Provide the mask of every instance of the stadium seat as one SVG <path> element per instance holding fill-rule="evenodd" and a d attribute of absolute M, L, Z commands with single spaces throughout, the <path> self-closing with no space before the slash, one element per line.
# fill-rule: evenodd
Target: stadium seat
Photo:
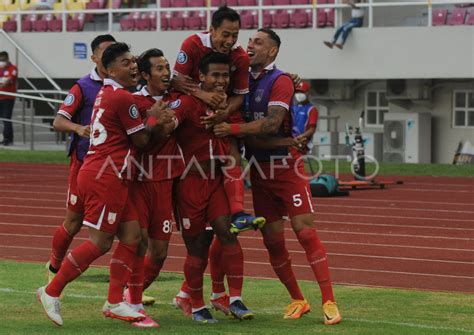
<path fill-rule="evenodd" d="M 448 17 L 447 24 L 450 25 L 456 26 L 457 25 L 464 25 L 465 19 L 466 19 L 467 9 L 465 8 L 454 8 L 453 12 L 452 12 L 451 16 Z"/>
<path fill-rule="evenodd" d="M 19 4 L 19 0 L 6 0 L 4 3 L 5 10 L 8 11 L 16 11 L 18 10 L 20 5 Z"/>
<path fill-rule="evenodd" d="M 84 27 L 85 16 L 82 12 L 77 14 L 73 14 L 73 17 L 68 19 L 66 22 L 66 30 L 69 31 L 82 31 Z"/>
<path fill-rule="evenodd" d="M 263 28 L 271 28 L 272 26 L 272 15 L 276 12 L 274 11 L 265 10 L 262 14 L 263 20 Z"/>
<path fill-rule="evenodd" d="M 280 5 L 289 5 L 291 4 L 290 0 L 273 0 L 273 5 L 277 6 Z"/>
<path fill-rule="evenodd" d="M 286 10 L 277 10 L 275 14 L 272 15 L 272 27 L 278 29 L 285 29 L 290 27 L 290 15 L 288 11 Z"/>
<path fill-rule="evenodd" d="M 249 11 L 242 11 L 240 15 L 241 17 L 241 28 L 244 29 L 253 29 L 257 27 L 257 23 L 254 19 L 254 15 Z"/>
<path fill-rule="evenodd" d="M 62 19 L 54 18 L 56 17 L 51 17 L 48 21 L 47 19 L 48 27 L 48 31 L 55 32 L 61 32 L 62 30 Z"/>
<path fill-rule="evenodd" d="M 164 12 L 160 14 L 160 28 L 163 32 L 164 31 L 169 29 L 169 22 L 172 15 L 172 13 L 170 12 Z M 156 24 L 156 20 L 153 20 L 152 19 L 151 26 L 152 30 L 156 30 Z"/>
<path fill-rule="evenodd" d="M 123 31 L 133 31 L 135 28 L 135 21 L 131 14 L 123 16 L 120 20 L 120 30 Z"/>
<path fill-rule="evenodd" d="M 186 6 L 191 7 L 205 7 L 206 5 L 204 0 L 188 0 L 188 5 Z"/>
<path fill-rule="evenodd" d="M 304 5 L 311 4 L 312 2 L 308 0 L 292 0 L 290 1 L 292 5 Z"/>
<path fill-rule="evenodd" d="M 161 8 L 170 8 L 171 6 L 171 0 L 160 0 L 160 4 Z"/>
<path fill-rule="evenodd" d="M 327 8 L 326 10 L 325 8 L 326 16 L 326 27 L 334 27 L 335 25 L 335 9 L 331 8 Z"/>
<path fill-rule="evenodd" d="M 179 12 L 174 12 L 169 20 L 169 26 L 168 24 L 169 30 L 183 30 L 185 25 L 184 26 L 184 21 L 187 16 L 187 13 Z"/>
<path fill-rule="evenodd" d="M 21 24 L 21 31 L 24 32 L 31 32 L 33 29 L 33 21 L 36 21 L 38 18 L 39 17 L 35 14 L 28 14 L 30 15 L 26 15 L 26 17 L 22 19 Z"/>
<path fill-rule="evenodd" d="M 112 7 L 113 9 L 117 9 L 121 7 L 122 5 L 122 0 L 112 0 Z"/>
<path fill-rule="evenodd" d="M 203 11 L 197 11 L 193 12 L 190 12 L 188 16 L 189 17 L 185 17 L 185 29 L 190 30 L 201 30 L 205 29 L 206 25 L 206 13 Z"/>
<path fill-rule="evenodd" d="M 446 9 L 434 9 L 432 13 L 432 25 L 435 26 L 441 26 L 446 25 L 448 13 L 448 10 Z"/>
<path fill-rule="evenodd" d="M 255 6 L 257 5 L 257 1 L 255 0 L 238 0 L 239 7 L 240 6 Z"/>
<path fill-rule="evenodd" d="M 469 14 L 465 23 L 467 25 L 474 25 L 474 10 L 471 10 L 470 14 Z"/>
<path fill-rule="evenodd" d="M 171 0 L 171 7 L 187 7 L 188 5 L 187 0 Z"/>
<path fill-rule="evenodd" d="M 304 28 L 308 27 L 308 20 L 307 15 L 304 10 L 298 10 L 298 9 L 291 15 L 290 20 L 290 26 L 294 28 Z"/>
<path fill-rule="evenodd" d="M 211 0 L 211 6 L 214 7 L 219 7 L 225 5 L 229 6 L 230 7 L 234 7 L 239 5 L 239 1 L 237 0 Z"/>
<path fill-rule="evenodd" d="M 325 9 L 317 9 L 317 26 L 318 28 L 322 28 L 326 26 L 327 20 L 327 15 Z"/>
<path fill-rule="evenodd" d="M 134 18 L 134 21 L 135 29 L 139 31 L 146 31 L 151 30 L 151 21 L 150 17 L 148 13 L 141 13 L 138 18 Z M 155 22 L 156 24 L 156 20 L 155 18 Z"/>
<path fill-rule="evenodd" d="M 11 20 L 6 21 L 3 23 L 3 27 L 4 31 L 9 32 L 16 32 L 17 30 L 17 21 L 13 19 L 9 19 Z"/>

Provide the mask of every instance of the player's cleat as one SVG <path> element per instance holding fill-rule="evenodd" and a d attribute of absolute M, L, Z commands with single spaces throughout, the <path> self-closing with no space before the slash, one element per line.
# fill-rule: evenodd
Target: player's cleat
<path fill-rule="evenodd" d="M 60 300 L 61 299 L 49 296 L 45 291 L 45 286 L 38 288 L 36 295 L 38 300 L 42 305 L 45 312 L 47 316 L 54 324 L 58 326 L 62 326 L 63 322 L 62 318 L 60 314 Z"/>
<path fill-rule="evenodd" d="M 229 309 L 230 313 L 236 318 L 240 320 L 249 320 L 254 318 L 254 313 L 246 307 L 242 301 L 241 300 L 237 300 L 230 304 Z"/>
<path fill-rule="evenodd" d="M 145 315 L 144 315 L 133 310 L 127 302 L 123 302 L 116 304 L 110 304 L 107 300 L 102 309 L 103 315 L 106 317 L 113 318 L 121 320 L 128 322 L 136 322 L 141 321 L 145 319 Z"/>
<path fill-rule="evenodd" d="M 177 297 L 173 298 L 173 305 L 177 308 L 181 310 L 185 316 L 189 316 L 192 314 L 192 310 L 190 298 L 184 298 L 179 296 L 175 296 Z"/>
<path fill-rule="evenodd" d="M 304 300 L 292 300 L 292 301 L 287 307 L 284 314 L 283 318 L 286 319 L 296 319 L 300 318 L 311 310 L 310 304 L 308 303 L 306 299 Z"/>
<path fill-rule="evenodd" d="M 155 298 L 142 294 L 142 304 L 145 305 L 153 305 L 155 302 Z M 127 287 L 124 291 L 123 296 L 123 300 L 130 304 L 131 303 L 130 292 L 128 288 Z"/>
<path fill-rule="evenodd" d="M 56 274 L 55 272 L 51 271 L 50 262 L 51 261 L 48 261 L 45 266 L 46 270 L 46 272 L 47 284 L 51 283 Z"/>
<path fill-rule="evenodd" d="M 335 302 L 328 300 L 323 305 L 324 324 L 328 325 L 332 325 L 340 323 L 342 320 L 342 318 L 339 312 L 336 302 Z"/>
<path fill-rule="evenodd" d="M 217 310 L 215 311 L 220 311 L 227 315 L 229 314 L 229 310 L 230 300 L 229 296 L 226 294 L 223 295 L 218 298 L 214 299 L 210 299 L 210 303 L 213 309 Z"/>
<path fill-rule="evenodd" d="M 148 296 L 144 294 L 142 296 L 142 304 L 148 306 L 150 306 L 154 304 L 156 300 L 155 299 L 154 297 Z"/>
<path fill-rule="evenodd" d="M 152 319 L 146 314 L 145 310 L 141 309 L 138 312 L 144 315 L 145 315 L 145 319 L 141 321 L 135 322 L 132 323 L 132 326 L 140 328 L 150 328 L 157 327 L 160 325 Z"/>
<path fill-rule="evenodd" d="M 200 310 L 192 313 L 192 319 L 197 322 L 204 323 L 215 323 L 219 322 L 215 319 L 213 317 L 208 308 L 204 308 Z"/>
<path fill-rule="evenodd" d="M 244 212 L 240 212 L 233 215 L 231 225 L 230 232 L 236 234 L 244 231 L 261 229 L 266 223 L 266 219 L 262 217 L 256 217 Z"/>

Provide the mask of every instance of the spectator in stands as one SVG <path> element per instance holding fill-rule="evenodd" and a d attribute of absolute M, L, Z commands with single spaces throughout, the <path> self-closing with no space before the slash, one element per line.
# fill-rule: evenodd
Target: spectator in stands
<path fill-rule="evenodd" d="M 358 0 L 343 0 L 344 3 L 349 4 L 352 8 L 351 16 L 352 16 L 351 20 L 343 24 L 336 32 L 333 38 L 332 42 L 324 41 L 324 43 L 327 47 L 332 48 L 335 46 L 342 50 L 348 36 L 353 28 L 363 27 L 364 12 L 364 8 L 358 8 L 355 1 Z M 362 0 L 357 2 L 360 3 L 364 1 Z"/>
<path fill-rule="evenodd" d="M 14 96 L 2 95 L 1 92 L 5 92 L 16 93 L 17 71 L 16 66 L 10 63 L 8 53 L 4 51 L 0 53 L 0 117 L 6 119 L 11 119 L 12 115 L 15 98 Z M 4 128 L 3 131 L 3 140 L 0 144 L 8 146 L 13 144 L 13 132 L 12 123 L 9 121 L 3 121 Z"/>
<path fill-rule="evenodd" d="M 310 87 L 309 83 L 303 81 L 295 87 L 295 94 L 291 110 L 292 112 L 292 121 L 293 126 L 292 131 L 292 135 L 297 141 L 299 150 L 304 154 L 310 152 L 313 146 L 312 139 L 316 129 L 318 116 L 318 111 L 314 105 L 309 101 Z"/>

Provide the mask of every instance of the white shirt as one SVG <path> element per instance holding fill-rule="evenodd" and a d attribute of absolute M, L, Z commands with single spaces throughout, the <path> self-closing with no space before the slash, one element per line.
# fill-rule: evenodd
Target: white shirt
<path fill-rule="evenodd" d="M 354 18 L 363 18 L 365 13 L 364 10 L 365 9 L 353 8 L 351 14 L 353 19 Z"/>

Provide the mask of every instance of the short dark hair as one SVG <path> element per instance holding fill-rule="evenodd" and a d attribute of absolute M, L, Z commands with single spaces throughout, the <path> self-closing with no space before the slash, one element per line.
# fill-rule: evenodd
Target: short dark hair
<path fill-rule="evenodd" d="M 146 74 L 151 74 L 151 67 L 150 58 L 157 57 L 164 57 L 162 50 L 156 48 L 152 48 L 145 51 L 140 55 L 137 62 L 140 73 L 143 72 L 148 73 Z"/>
<path fill-rule="evenodd" d="M 273 30 L 268 28 L 262 28 L 257 30 L 259 31 L 257 32 L 263 32 L 267 34 L 277 45 L 278 48 L 280 48 L 281 44 L 281 40 L 277 33 Z"/>
<path fill-rule="evenodd" d="M 0 53 L 0 57 L 4 57 L 8 60 L 9 60 L 9 56 L 8 52 L 4 51 L 3 51 L 1 52 Z"/>
<path fill-rule="evenodd" d="M 115 38 L 111 35 L 110 34 L 106 34 L 104 35 L 99 35 L 93 39 L 93 40 L 91 43 L 91 48 L 93 54 L 95 51 L 101 43 L 106 42 L 116 42 Z"/>
<path fill-rule="evenodd" d="M 206 55 L 200 60 L 199 67 L 199 71 L 203 74 L 207 74 L 209 70 L 209 65 L 212 64 L 224 64 L 229 66 L 230 68 L 230 58 L 225 54 L 224 54 L 217 52 L 211 52 Z"/>
<path fill-rule="evenodd" d="M 109 46 L 105 49 L 101 59 L 103 66 L 107 69 L 109 65 L 122 55 L 128 52 L 130 52 L 130 46 L 125 43 L 121 42 L 117 42 Z"/>
<path fill-rule="evenodd" d="M 225 5 L 220 7 L 219 7 L 217 11 L 213 13 L 211 23 L 212 27 L 217 28 L 221 26 L 223 21 L 226 20 L 233 22 L 238 21 L 239 23 L 239 28 L 241 24 L 240 16 L 238 12 L 231 8 Z"/>

